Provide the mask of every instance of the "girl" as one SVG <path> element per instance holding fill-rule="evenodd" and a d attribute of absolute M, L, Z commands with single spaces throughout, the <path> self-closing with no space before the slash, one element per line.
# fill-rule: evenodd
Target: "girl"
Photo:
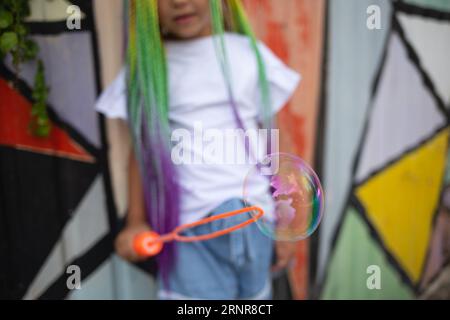
<path fill-rule="evenodd" d="M 126 226 L 116 239 L 116 249 L 119 255 L 132 262 L 143 260 L 133 251 L 132 242 L 136 235 L 151 228 L 162 234 L 168 232 L 181 223 L 189 223 L 208 216 L 239 209 L 244 206 L 242 199 L 243 181 L 251 165 L 223 163 L 213 154 L 205 152 L 209 144 L 185 143 L 176 147 L 188 159 L 207 158 L 211 161 L 179 161 L 173 147 L 178 133 L 199 134 L 199 128 L 224 132 L 231 129 L 256 130 L 262 126 L 272 128 L 271 119 L 286 103 L 298 85 L 300 76 L 286 66 L 263 44 L 255 41 L 240 0 L 131 0 L 130 5 L 130 26 L 127 65 L 112 84 L 107 88 L 98 101 L 97 110 L 109 117 L 127 119 L 134 143 L 134 149 L 129 158 L 129 207 Z M 158 257 L 159 269 L 159 297 L 163 299 L 265 299 L 271 298 L 270 275 L 273 243 L 253 225 L 219 238 L 202 242 L 168 244 Z M 238 224 L 249 217 L 237 217 L 188 230 L 187 236 L 209 233 Z M 284 268 L 293 256 L 293 244 L 276 243 L 276 262 L 273 270 Z M 263 199 L 267 196 L 266 181 L 253 181 L 251 190 Z M 236 154 L 259 154 L 264 151 L 240 143 L 235 149 Z"/>

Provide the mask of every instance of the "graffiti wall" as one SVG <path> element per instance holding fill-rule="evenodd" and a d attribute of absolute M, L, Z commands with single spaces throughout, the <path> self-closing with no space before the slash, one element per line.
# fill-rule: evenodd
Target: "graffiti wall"
<path fill-rule="evenodd" d="M 291 297 L 295 299 L 401 299 L 448 297 L 450 250 L 450 163 L 448 157 L 450 90 L 450 2 L 445 0 L 244 0 L 258 37 L 303 77 L 300 88 L 278 118 L 282 134 L 297 154 L 313 165 L 322 180 L 325 191 L 325 215 L 320 227 L 313 237 L 299 243 L 295 263 L 288 271 L 289 286 L 276 287 L 276 297 Z M 0 62 L 0 262 L 0 298 L 16 299 L 151 299 L 155 297 L 154 261 L 133 266 L 114 255 L 113 240 L 127 211 L 126 157 L 130 144 L 121 121 L 105 119 L 93 110 L 98 94 L 115 78 L 123 63 L 124 53 L 125 16 L 123 0 L 33 0 L 27 24 L 39 46 L 50 91 L 48 107 L 52 130 L 47 139 L 33 137 L 28 130 L 36 65 L 32 63 L 24 65 L 17 80 L 10 58 Z M 69 30 L 66 23 L 70 4 L 80 8 L 81 28 Z M 66 284 L 73 265 L 81 269 L 82 290 L 70 290 Z M 374 13 L 379 24 L 373 29 L 367 23 Z"/>
<path fill-rule="evenodd" d="M 30 134 L 28 126 L 31 115 L 32 96 L 31 92 L 36 66 L 30 63 L 22 67 L 19 79 L 14 79 L 12 63 L 8 59 L 1 64 L 0 73 L 0 154 L 0 197 L 1 201 L 0 220 L 0 262 L 0 296 L 9 299 L 116 298 L 152 298 L 152 279 L 144 274 L 153 271 L 152 266 L 145 267 L 146 273 L 114 257 L 112 243 L 119 221 L 112 193 L 110 169 L 107 159 L 107 142 L 105 121 L 94 110 L 94 105 L 101 87 L 99 48 L 92 1 L 59 1 L 32 1 L 32 14 L 27 20 L 28 27 L 40 48 L 39 56 L 45 64 L 46 78 L 50 90 L 48 107 L 52 128 L 50 136 L 46 138 L 37 138 Z M 70 275 L 70 266 L 78 266 L 81 271 L 82 290 L 70 291 L 66 283 Z M 68 6 L 73 4 L 80 8 L 81 29 L 67 29 Z"/>
<path fill-rule="evenodd" d="M 320 238 L 318 284 L 322 298 L 367 298 L 408 299 L 420 296 L 431 279 L 440 272 L 446 259 L 444 247 L 448 247 L 448 215 L 441 206 L 443 191 L 448 182 L 448 115 L 450 84 L 448 74 L 450 68 L 446 54 L 450 47 L 449 2 L 432 1 L 378 2 L 385 15 L 382 30 L 372 31 L 359 27 L 358 19 L 343 24 L 343 17 L 358 17 L 342 9 L 351 1 L 330 1 L 330 31 L 328 89 L 325 164 L 325 183 L 328 194 L 327 218 L 322 226 Z M 365 1 L 353 1 L 356 5 L 350 10 L 360 10 Z M 380 283 L 371 283 L 371 274 L 380 278 Z M 343 59 L 340 53 L 352 58 Z M 351 123 L 352 127 L 345 129 Z"/>

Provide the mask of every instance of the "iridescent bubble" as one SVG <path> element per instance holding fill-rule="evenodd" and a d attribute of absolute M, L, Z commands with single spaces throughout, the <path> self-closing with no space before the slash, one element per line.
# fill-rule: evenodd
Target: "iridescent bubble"
<path fill-rule="evenodd" d="M 260 163 L 251 168 L 244 181 L 243 198 L 247 206 L 256 206 L 262 208 L 266 214 L 256 222 L 260 230 L 266 235 L 276 240 L 285 241 L 297 241 L 309 237 L 317 228 L 323 216 L 324 202 L 322 186 L 318 177 L 308 164 L 300 158 L 286 153 L 277 153 L 266 156 Z"/>

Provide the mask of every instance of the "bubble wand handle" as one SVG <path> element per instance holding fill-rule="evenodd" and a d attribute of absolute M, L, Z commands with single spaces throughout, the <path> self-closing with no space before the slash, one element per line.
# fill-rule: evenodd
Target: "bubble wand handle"
<path fill-rule="evenodd" d="M 136 253 L 141 256 L 150 257 L 159 254 L 163 248 L 164 243 L 173 241 L 186 242 L 190 242 L 203 241 L 213 239 L 235 231 L 255 222 L 261 218 L 264 214 L 264 211 L 259 207 L 254 206 L 252 207 L 248 207 L 233 211 L 224 213 L 210 217 L 205 218 L 193 223 L 182 225 L 178 227 L 168 234 L 162 235 L 157 234 L 156 232 L 150 231 L 142 233 L 136 236 L 133 242 L 133 246 Z M 226 229 L 203 235 L 197 236 L 184 236 L 180 234 L 185 230 L 209 223 L 253 211 L 257 212 L 251 218 L 241 223 Z"/>

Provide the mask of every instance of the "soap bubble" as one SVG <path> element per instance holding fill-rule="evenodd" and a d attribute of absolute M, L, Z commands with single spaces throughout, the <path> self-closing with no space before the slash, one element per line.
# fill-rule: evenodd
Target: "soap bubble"
<path fill-rule="evenodd" d="M 256 165 L 251 168 L 244 181 L 243 198 L 247 206 L 257 206 L 264 210 L 264 216 L 255 222 L 264 234 L 276 240 L 283 241 L 297 241 L 309 237 L 317 228 L 323 216 L 324 202 L 322 186 L 318 177 L 306 162 L 300 158 L 289 154 L 281 153 L 268 155 Z M 250 214 L 255 215 L 256 211 Z"/>

